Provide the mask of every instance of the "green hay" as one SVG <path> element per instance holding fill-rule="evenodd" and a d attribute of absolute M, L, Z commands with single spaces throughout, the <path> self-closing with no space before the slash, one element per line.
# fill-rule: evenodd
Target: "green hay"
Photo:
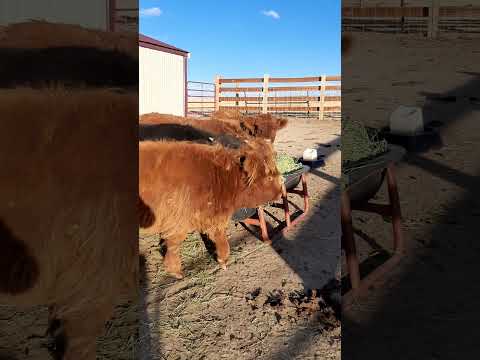
<path fill-rule="evenodd" d="M 384 140 L 379 140 L 377 131 L 372 129 L 368 130 L 361 121 L 345 120 L 342 120 L 342 135 L 341 139 L 342 147 L 342 168 L 341 185 L 343 190 L 349 184 L 348 173 L 348 169 L 356 162 L 369 159 L 387 152 L 388 143 Z"/>
<path fill-rule="evenodd" d="M 387 150 L 387 142 L 384 140 L 378 140 L 378 132 L 372 131 L 370 135 L 365 127 L 360 121 L 344 120 L 342 123 L 342 136 L 341 140 L 342 144 L 342 167 L 352 162 L 370 158 L 386 152 Z"/>
<path fill-rule="evenodd" d="M 298 162 L 292 157 L 286 154 L 282 153 L 281 153 L 277 155 L 276 160 L 276 164 L 279 171 L 282 175 L 284 175 L 292 172 L 302 168 L 303 166 L 302 164 Z"/>

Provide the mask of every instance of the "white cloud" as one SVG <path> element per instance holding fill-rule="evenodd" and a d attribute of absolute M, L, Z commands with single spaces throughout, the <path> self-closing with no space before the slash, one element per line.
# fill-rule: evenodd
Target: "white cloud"
<path fill-rule="evenodd" d="M 275 19 L 279 19 L 280 17 L 280 15 L 274 10 L 267 10 L 269 11 L 264 10 L 263 12 L 262 10 L 262 14 L 266 16 L 271 17 Z"/>
<path fill-rule="evenodd" d="M 159 16 L 162 14 L 162 10 L 160 8 L 156 7 L 151 7 L 153 8 L 145 8 L 140 10 L 140 15 L 143 16 Z"/>

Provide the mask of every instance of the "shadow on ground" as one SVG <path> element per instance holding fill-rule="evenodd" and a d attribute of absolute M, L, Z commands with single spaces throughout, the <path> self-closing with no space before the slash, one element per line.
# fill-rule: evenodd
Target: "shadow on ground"
<path fill-rule="evenodd" d="M 473 79 L 462 86 L 444 94 L 436 94 L 428 103 L 428 121 L 439 121 L 445 125 L 439 129 L 447 147 L 441 152 L 447 158 L 454 155 L 462 163 L 446 165 L 442 160 L 431 160 L 428 155 L 409 155 L 404 166 L 399 167 L 398 177 L 408 177 L 414 166 L 428 173 L 432 184 L 440 180 L 453 184 L 460 189 L 447 206 L 437 203 L 431 203 L 432 209 L 444 208 L 434 223 L 416 232 L 424 246 L 410 253 L 401 272 L 395 275 L 385 289 L 377 289 L 369 293 L 371 297 L 378 296 L 382 299 L 372 305 L 368 300 L 358 303 L 355 309 L 345 314 L 342 320 L 342 358 L 347 360 L 368 359 L 469 359 L 478 352 L 478 342 L 480 338 L 476 329 L 480 319 L 480 313 L 477 305 L 480 301 L 480 286 L 477 279 L 480 244 L 478 240 L 478 228 L 480 212 L 480 161 L 474 145 L 476 132 L 480 131 L 478 111 L 478 105 L 472 104 L 472 98 L 480 94 L 480 74 L 471 74 Z M 459 142 L 459 132 L 463 127 L 469 130 L 462 133 L 464 139 Z M 366 315 L 368 320 L 359 321 L 358 315 Z M 427 185 L 417 191 L 430 191 Z M 407 199 L 413 207 L 416 199 Z M 471 139 L 471 148 L 466 144 Z M 467 174 L 464 169 L 475 175 Z"/>

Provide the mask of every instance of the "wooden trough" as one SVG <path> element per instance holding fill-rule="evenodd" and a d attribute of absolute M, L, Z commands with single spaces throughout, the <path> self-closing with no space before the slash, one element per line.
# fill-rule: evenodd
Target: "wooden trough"
<path fill-rule="evenodd" d="M 284 211 L 285 221 L 285 227 L 280 231 L 284 233 L 290 229 L 295 225 L 305 216 L 309 209 L 309 200 L 307 182 L 307 175 L 310 170 L 309 166 L 303 164 L 303 167 L 293 172 L 284 175 L 284 183 L 282 187 L 282 204 L 274 204 L 271 206 L 282 207 Z M 259 226 L 261 231 L 261 237 L 264 242 L 270 244 L 272 243 L 271 236 L 268 231 L 263 206 L 259 206 L 258 208 L 245 208 L 239 209 L 232 217 L 233 222 L 241 222 L 247 225 L 252 225 Z M 291 214 L 288 199 L 288 194 L 295 194 L 303 198 L 304 202 L 304 206 L 301 214 L 296 217 L 292 220 L 293 214 Z M 296 189 L 296 187 L 302 182 L 302 189 Z M 258 218 L 252 217 L 256 214 Z"/>

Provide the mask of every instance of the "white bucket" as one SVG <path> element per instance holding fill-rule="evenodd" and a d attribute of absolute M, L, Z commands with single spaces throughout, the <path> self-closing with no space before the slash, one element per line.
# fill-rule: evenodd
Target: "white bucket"
<path fill-rule="evenodd" d="M 303 155 L 303 160 L 308 161 L 316 161 L 318 157 L 317 151 L 316 149 L 308 148 L 304 150 Z"/>
<path fill-rule="evenodd" d="M 420 133 L 424 131 L 424 126 L 422 109 L 419 107 L 406 106 L 400 105 L 390 116 L 390 130 L 392 134 L 405 135 L 414 135 Z"/>

